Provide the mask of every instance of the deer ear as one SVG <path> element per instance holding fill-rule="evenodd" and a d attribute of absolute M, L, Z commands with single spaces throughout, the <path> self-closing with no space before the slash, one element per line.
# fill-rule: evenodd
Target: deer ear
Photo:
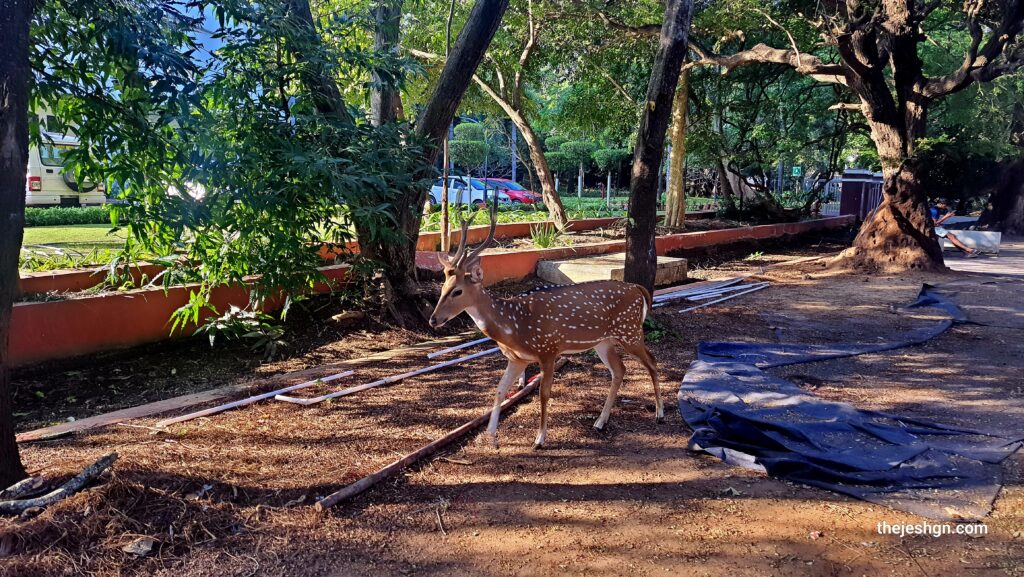
<path fill-rule="evenodd" d="M 470 280 L 475 283 L 482 283 L 484 278 L 484 274 L 481 266 L 479 260 L 476 260 L 468 265 L 468 270 L 467 274 Z"/>

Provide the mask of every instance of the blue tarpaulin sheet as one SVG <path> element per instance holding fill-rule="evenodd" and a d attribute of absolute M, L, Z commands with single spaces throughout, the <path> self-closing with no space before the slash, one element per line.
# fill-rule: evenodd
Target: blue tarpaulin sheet
<path fill-rule="evenodd" d="M 728 463 L 765 471 L 769 474 L 940 520 L 976 520 L 988 514 L 1001 485 L 1001 462 L 1021 446 L 1020 439 L 856 408 L 851 404 L 821 399 L 784 379 L 765 372 L 768 368 L 884 351 L 921 343 L 944 332 L 954 322 L 968 321 L 960 308 L 934 287 L 924 285 L 917 301 L 903 309 L 932 308 L 950 317 L 879 343 L 805 344 L 700 343 L 698 359 L 689 368 L 678 393 L 680 412 L 694 432 L 690 440 L 691 448 L 705 451 Z"/>

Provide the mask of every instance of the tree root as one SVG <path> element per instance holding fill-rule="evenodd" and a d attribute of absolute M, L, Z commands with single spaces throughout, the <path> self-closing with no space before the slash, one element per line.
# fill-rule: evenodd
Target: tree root
<path fill-rule="evenodd" d="M 42 496 L 30 499 L 0 501 L 0 515 L 19 515 L 28 510 L 47 506 L 69 497 L 84 487 L 112 466 L 119 456 L 114 452 L 104 456 L 58 488 Z M 2 495 L 23 494 L 28 491 L 23 484 L 30 485 L 25 480 L 4 491 Z"/>

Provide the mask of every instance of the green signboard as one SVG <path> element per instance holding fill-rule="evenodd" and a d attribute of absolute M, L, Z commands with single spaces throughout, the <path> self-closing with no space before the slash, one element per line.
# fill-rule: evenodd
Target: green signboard
<path fill-rule="evenodd" d="M 798 177 L 802 176 L 802 167 L 800 166 L 793 166 L 792 169 L 792 176 L 794 177 Z"/>

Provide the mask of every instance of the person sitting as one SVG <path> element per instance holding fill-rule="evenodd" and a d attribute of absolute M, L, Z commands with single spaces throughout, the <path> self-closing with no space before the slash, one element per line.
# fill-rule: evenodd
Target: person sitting
<path fill-rule="evenodd" d="M 966 246 L 957 236 L 941 225 L 957 214 L 952 210 L 948 206 L 945 200 L 940 198 L 930 210 L 932 219 L 934 223 L 934 229 L 935 233 L 938 237 L 947 239 L 957 248 L 964 252 L 967 258 L 974 258 L 980 255 L 978 250 Z"/>

